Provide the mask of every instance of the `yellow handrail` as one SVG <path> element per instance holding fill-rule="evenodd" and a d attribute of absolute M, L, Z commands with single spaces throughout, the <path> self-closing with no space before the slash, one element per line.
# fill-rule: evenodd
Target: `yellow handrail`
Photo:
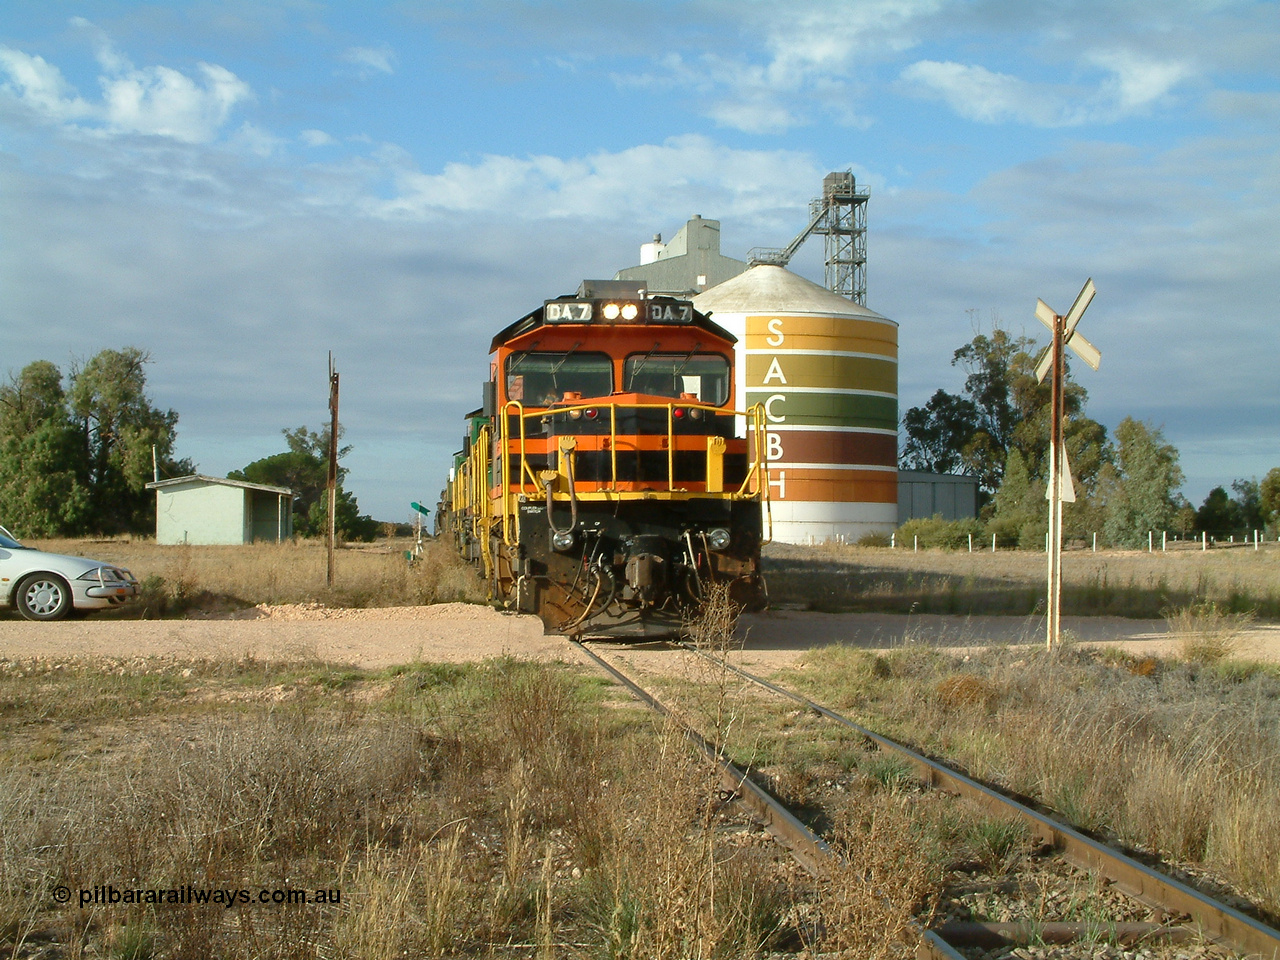
<path fill-rule="evenodd" d="M 698 402 L 634 403 L 628 404 L 589 402 L 527 412 L 519 401 L 510 400 L 502 406 L 498 435 L 500 451 L 504 536 L 504 541 L 511 544 L 510 518 L 515 515 L 511 498 L 523 490 L 526 479 L 538 490 L 537 477 L 527 458 L 526 418 L 545 417 L 551 412 L 563 414 L 608 406 L 610 413 L 609 433 L 610 461 L 610 491 L 618 494 L 617 441 L 617 419 L 619 406 L 634 410 L 648 409 L 665 410 L 667 417 L 667 492 L 675 492 L 674 465 L 675 455 L 674 411 L 677 407 L 702 410 L 715 415 L 743 417 L 748 421 L 749 463 L 745 478 L 737 490 L 727 495 L 734 499 L 760 499 L 768 502 L 769 494 L 764 405 L 757 403 L 746 411 L 730 410 Z M 510 480 L 510 440 L 507 421 L 513 411 L 519 422 L 519 491 L 512 490 Z"/>

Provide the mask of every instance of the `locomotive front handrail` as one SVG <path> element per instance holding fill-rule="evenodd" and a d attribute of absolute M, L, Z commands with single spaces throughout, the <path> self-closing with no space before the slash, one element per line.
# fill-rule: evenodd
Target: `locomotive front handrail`
<path fill-rule="evenodd" d="M 508 517 L 513 514 L 511 497 L 539 491 L 538 476 L 529 461 L 528 436 L 524 422 L 535 417 L 541 419 L 553 414 L 609 410 L 609 464 L 608 493 L 624 497 L 630 492 L 638 495 L 653 494 L 653 490 L 620 491 L 618 485 L 618 410 L 661 410 L 666 412 L 665 445 L 667 449 L 666 493 L 686 492 L 677 486 L 675 475 L 675 455 L 677 447 L 675 428 L 675 409 L 700 410 L 718 416 L 743 417 L 748 423 L 748 462 L 745 477 L 737 489 L 727 495 L 733 499 L 760 499 L 763 503 L 769 500 L 769 492 L 764 407 L 758 403 L 744 411 L 723 409 L 710 404 L 674 401 L 650 403 L 585 402 L 528 411 L 520 401 L 510 400 L 503 405 L 495 441 L 498 446 L 504 521 L 504 541 L 511 543 Z M 514 452 L 511 447 L 517 440 L 510 428 L 512 416 L 519 422 L 518 446 Z M 511 459 L 514 455 L 520 459 L 514 484 L 511 475 Z"/>

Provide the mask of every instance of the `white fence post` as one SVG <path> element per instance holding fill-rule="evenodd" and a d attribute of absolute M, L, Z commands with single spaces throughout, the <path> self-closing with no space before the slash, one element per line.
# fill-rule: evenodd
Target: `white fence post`
<path fill-rule="evenodd" d="M 1097 534 L 1095 531 L 1092 536 L 1092 552 L 1097 553 Z"/>
<path fill-rule="evenodd" d="M 918 535 L 913 535 L 913 552 L 918 552 Z"/>
<path fill-rule="evenodd" d="M 992 533 L 992 553 L 994 554 L 996 551 L 996 534 Z"/>
<path fill-rule="evenodd" d="M 968 549 L 971 554 L 973 551 L 973 536 L 971 532 L 968 536 Z"/>
<path fill-rule="evenodd" d="M 1167 548 L 1167 531 L 1162 531 L 1162 552 L 1166 552 Z"/>

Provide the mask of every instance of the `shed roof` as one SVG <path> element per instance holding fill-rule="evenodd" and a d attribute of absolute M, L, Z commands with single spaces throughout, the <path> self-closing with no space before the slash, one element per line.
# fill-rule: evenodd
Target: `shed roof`
<path fill-rule="evenodd" d="M 252 490 L 292 496 L 294 492 L 289 488 L 266 485 L 224 478 L 196 474 L 192 475 L 151 482 L 146 484 L 146 489 L 159 489 L 182 485 L 200 484 L 229 486 Z"/>

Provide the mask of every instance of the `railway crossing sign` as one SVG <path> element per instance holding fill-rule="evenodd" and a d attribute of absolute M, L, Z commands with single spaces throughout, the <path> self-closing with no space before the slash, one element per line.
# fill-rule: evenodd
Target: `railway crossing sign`
<path fill-rule="evenodd" d="M 1037 366 L 1037 383 L 1052 371 L 1051 392 L 1052 409 L 1048 484 L 1045 497 L 1049 500 L 1047 645 L 1052 652 L 1060 643 L 1062 502 L 1074 502 L 1075 496 L 1064 441 L 1064 387 L 1065 365 L 1064 349 L 1067 345 L 1088 365 L 1096 371 L 1100 366 L 1101 352 L 1076 331 L 1079 322 L 1095 295 L 1096 289 L 1091 277 L 1086 282 L 1066 315 L 1059 316 L 1042 300 L 1037 300 L 1036 317 L 1052 331 L 1054 339 Z"/>
<path fill-rule="evenodd" d="M 1055 323 L 1060 318 L 1063 322 L 1063 332 L 1064 342 L 1087 364 L 1095 371 L 1099 369 L 1101 353 L 1081 335 L 1076 332 L 1076 326 L 1097 292 L 1091 277 L 1080 292 L 1068 313 L 1065 317 L 1059 318 L 1043 300 L 1037 300 L 1036 316 L 1051 332 L 1055 332 Z M 1042 383 L 1053 362 L 1054 352 L 1051 346 L 1045 353 L 1037 367 L 1037 381 Z"/>

